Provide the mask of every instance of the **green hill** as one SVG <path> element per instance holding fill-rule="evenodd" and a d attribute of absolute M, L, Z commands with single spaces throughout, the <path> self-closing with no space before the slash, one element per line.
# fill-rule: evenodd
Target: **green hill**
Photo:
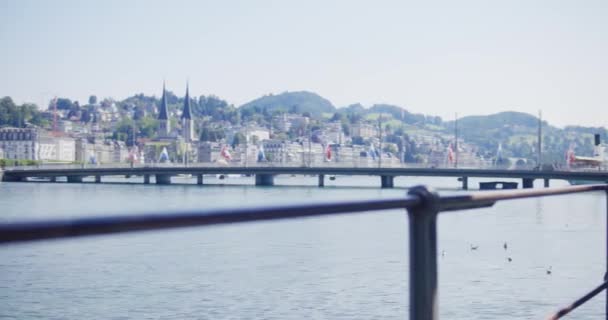
<path fill-rule="evenodd" d="M 332 113 L 336 112 L 335 106 L 328 100 L 314 93 L 306 91 L 299 91 L 297 92 L 286 92 L 276 95 L 267 95 L 254 100 L 241 106 L 240 109 L 245 110 L 250 110 L 254 112 L 267 112 L 272 113 L 276 111 L 288 112 L 301 114 L 307 112 L 316 117 L 320 117 L 325 113 Z"/>
<path fill-rule="evenodd" d="M 369 114 L 372 113 L 390 114 L 395 119 L 401 120 L 406 123 L 411 124 L 423 124 L 427 121 L 425 115 L 421 114 L 415 114 L 411 113 L 403 108 L 399 106 L 386 104 L 376 104 L 365 111 Z"/>
<path fill-rule="evenodd" d="M 465 129 L 489 130 L 510 127 L 518 127 L 524 129 L 531 129 L 538 128 L 538 117 L 526 113 L 509 111 L 494 114 L 481 116 L 468 116 L 458 119 L 458 126 Z M 453 120 L 445 123 L 453 127 Z"/>

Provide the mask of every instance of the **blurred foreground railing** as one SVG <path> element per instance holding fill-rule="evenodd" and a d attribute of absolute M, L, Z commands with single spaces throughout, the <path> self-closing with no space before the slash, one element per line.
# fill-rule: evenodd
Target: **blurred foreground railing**
<path fill-rule="evenodd" d="M 84 236 L 186 227 L 217 225 L 223 224 L 342 214 L 391 209 L 406 209 L 409 217 L 410 295 L 410 319 L 420 319 L 429 320 L 438 318 L 437 256 L 437 234 L 436 224 L 438 213 L 460 210 L 489 207 L 493 206 L 495 202 L 526 198 L 562 195 L 586 192 L 608 191 L 608 185 L 587 185 L 558 188 L 508 191 L 494 191 L 441 196 L 423 186 L 412 187 L 404 198 L 394 199 L 344 202 L 257 208 L 242 208 L 215 210 L 206 212 L 196 211 L 165 212 L 146 215 L 130 215 L 31 222 L 0 224 L 0 244 L 18 243 L 27 241 L 79 237 Z M 606 289 L 607 285 L 604 278 L 602 284 L 569 306 L 558 311 L 551 319 L 558 319 Z M 606 257 L 608 267 L 608 220 L 607 218 Z M 608 320 L 608 291 L 606 291 L 606 316 Z"/>

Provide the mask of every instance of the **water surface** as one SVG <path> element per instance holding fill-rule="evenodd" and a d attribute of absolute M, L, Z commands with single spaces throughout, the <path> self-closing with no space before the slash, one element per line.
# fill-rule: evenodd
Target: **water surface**
<path fill-rule="evenodd" d="M 140 319 L 144 318 L 195 319 L 404 319 L 408 313 L 408 241 L 407 218 L 402 210 L 370 213 L 139 233 L 12 245 L 0 247 L 0 317 L 8 319 Z M 601 193 L 502 202 L 492 208 L 441 214 L 439 224 L 439 280 L 441 319 L 492 319 L 541 318 L 569 303 L 600 283 L 605 269 L 606 197 Z M 325 188 L 315 188 L 316 177 L 278 177 L 276 187 L 254 187 L 249 178 L 205 180 L 216 185 L 197 186 L 185 178 L 182 185 L 161 186 L 126 183 L 122 178 L 111 184 L 0 183 L 0 220 L 7 221 L 173 210 L 401 197 L 408 191 L 404 188 L 380 189 L 378 179 L 361 177 L 339 177 Z M 459 186 L 455 179 L 431 179 L 409 178 L 396 180 L 397 186 L 405 187 L 425 182 L 439 187 L 442 193 Z M 594 319 L 604 314 L 602 295 L 574 312 L 577 319 Z M 552 275 L 545 273 L 550 266 Z M 480 248 L 470 250 L 472 244 Z"/>

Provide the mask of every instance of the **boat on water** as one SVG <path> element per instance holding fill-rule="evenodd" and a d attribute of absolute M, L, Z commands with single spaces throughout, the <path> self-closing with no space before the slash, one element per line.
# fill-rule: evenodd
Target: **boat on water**
<path fill-rule="evenodd" d="M 606 145 L 601 143 L 600 134 L 595 134 L 594 137 L 595 143 L 593 156 L 576 156 L 571 146 L 566 155 L 566 163 L 570 171 L 583 172 L 589 172 L 606 171 L 608 168 L 608 155 L 607 153 L 608 149 Z M 597 184 L 599 181 L 581 180 L 569 180 L 570 185 Z"/>

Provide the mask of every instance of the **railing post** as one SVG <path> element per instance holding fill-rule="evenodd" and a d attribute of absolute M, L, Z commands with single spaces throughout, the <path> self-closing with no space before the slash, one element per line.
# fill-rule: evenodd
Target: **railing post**
<path fill-rule="evenodd" d="M 438 304 L 437 279 L 437 252 L 436 221 L 439 210 L 439 204 L 438 195 L 423 186 L 416 186 L 409 190 L 408 195 L 420 197 L 421 203 L 408 209 L 409 223 L 409 244 L 410 266 L 409 276 L 410 286 L 410 320 L 431 320 L 438 319 L 438 312 L 437 308 Z"/>

